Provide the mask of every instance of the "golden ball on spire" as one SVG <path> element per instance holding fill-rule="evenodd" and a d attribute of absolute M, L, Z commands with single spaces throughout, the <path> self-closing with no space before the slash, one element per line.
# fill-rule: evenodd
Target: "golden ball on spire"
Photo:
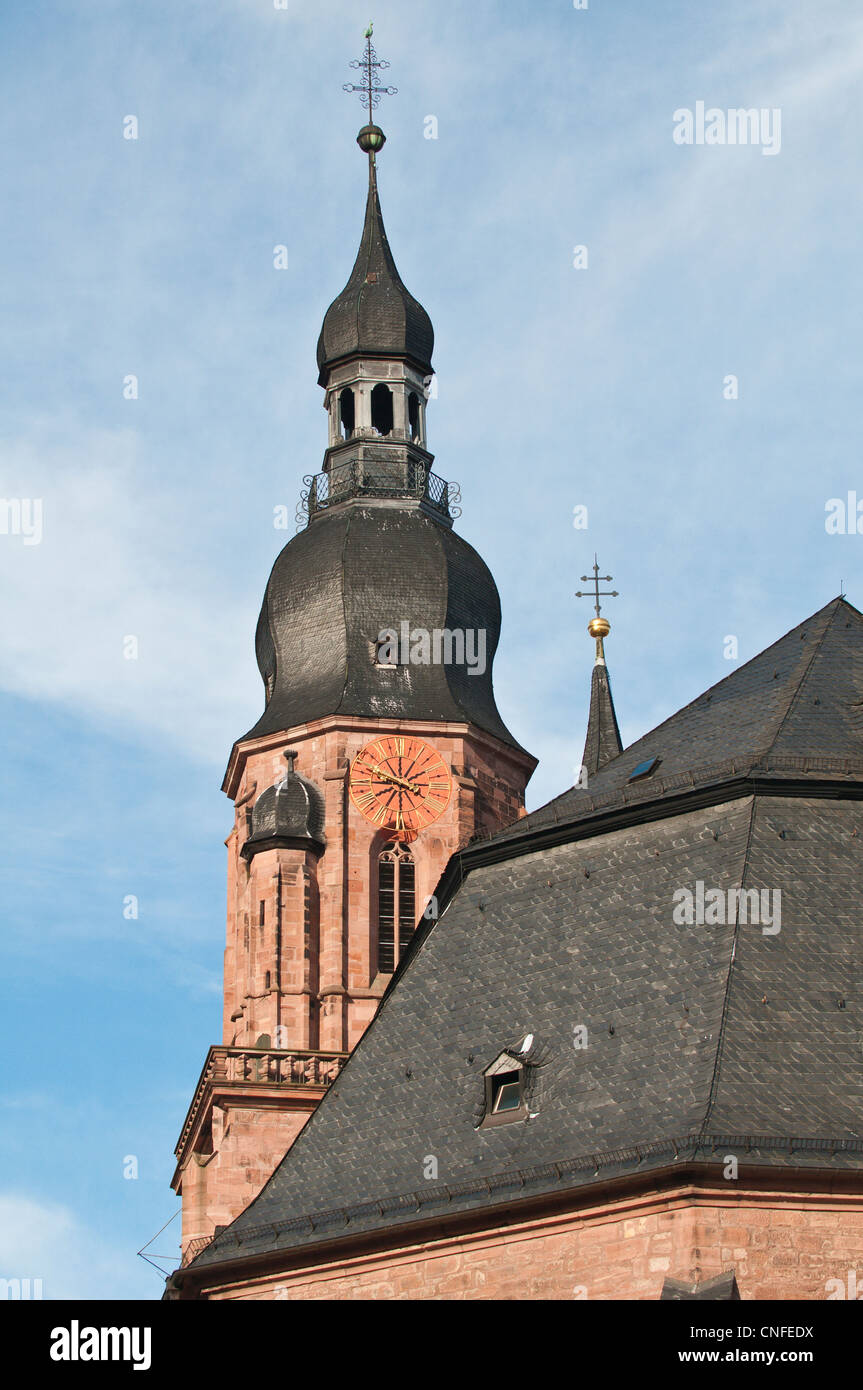
<path fill-rule="evenodd" d="M 600 616 L 592 618 L 588 625 L 588 631 L 591 636 L 595 638 L 603 638 L 609 634 L 610 630 L 610 624 L 607 619 Z"/>
<path fill-rule="evenodd" d="M 377 153 L 383 146 L 387 138 L 382 129 L 376 125 L 368 124 L 361 129 L 357 136 L 357 142 L 362 150 L 366 153 Z"/>

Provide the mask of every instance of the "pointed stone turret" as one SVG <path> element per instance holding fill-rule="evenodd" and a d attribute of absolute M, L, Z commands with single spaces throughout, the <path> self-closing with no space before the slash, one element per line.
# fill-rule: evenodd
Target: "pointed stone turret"
<path fill-rule="evenodd" d="M 576 597 L 593 596 L 595 603 L 595 615 L 588 625 L 588 630 L 596 643 L 596 654 L 592 677 L 590 706 L 587 732 L 582 762 L 583 768 L 589 778 L 622 752 L 622 744 L 612 696 L 603 643 L 610 630 L 610 623 L 601 614 L 599 599 L 603 596 L 617 596 L 617 590 L 606 594 L 600 592 L 598 583 L 611 580 L 612 576 L 600 576 L 596 556 L 592 581 L 594 588 L 593 594 L 577 593 Z M 590 576 L 582 576 L 584 582 Z"/>
<path fill-rule="evenodd" d="M 596 774 L 601 768 L 622 752 L 622 746 L 603 649 L 603 636 L 608 634 L 610 626 L 605 619 L 594 619 L 588 626 L 597 643 L 597 654 L 593 670 L 588 728 L 582 761 L 589 777 Z M 598 625 L 605 629 L 602 633 L 593 630 Z"/>

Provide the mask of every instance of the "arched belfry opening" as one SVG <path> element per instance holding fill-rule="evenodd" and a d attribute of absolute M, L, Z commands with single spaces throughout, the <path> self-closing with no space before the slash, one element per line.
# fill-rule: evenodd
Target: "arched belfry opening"
<path fill-rule="evenodd" d="M 421 443 L 421 419 L 419 399 L 415 392 L 410 392 L 408 398 L 408 416 L 411 441 L 415 443 Z"/>
<path fill-rule="evenodd" d="M 339 401 L 339 415 L 342 438 L 350 439 L 354 433 L 355 425 L 355 403 L 353 390 L 345 387 L 340 394 Z"/>
<path fill-rule="evenodd" d="M 377 913 L 377 962 L 379 972 L 388 974 L 394 971 L 407 948 L 416 925 L 415 865 L 412 855 L 405 845 L 397 841 L 385 845 L 378 858 Z"/>
<path fill-rule="evenodd" d="M 393 397 L 390 388 L 382 383 L 378 383 L 371 392 L 371 419 L 373 428 L 382 436 L 386 436 L 390 434 L 393 428 L 394 418 Z"/>

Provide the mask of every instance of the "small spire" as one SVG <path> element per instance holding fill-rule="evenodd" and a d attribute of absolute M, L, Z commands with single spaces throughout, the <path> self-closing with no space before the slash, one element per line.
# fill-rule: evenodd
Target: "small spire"
<path fill-rule="evenodd" d="M 600 591 L 600 582 L 612 582 L 612 575 L 600 576 L 596 555 L 592 576 L 581 576 L 582 582 L 592 582 L 593 591 L 577 591 L 576 597 L 588 597 L 594 599 L 595 615 L 588 624 L 588 631 L 596 642 L 596 653 L 592 676 L 589 718 L 582 763 L 589 777 L 595 774 L 606 764 L 622 752 L 622 746 L 604 653 L 604 638 L 610 633 L 610 623 L 601 614 L 600 597 L 618 597 L 618 591 Z"/>
<path fill-rule="evenodd" d="M 288 750 L 283 753 L 287 766 L 281 779 L 275 782 L 276 792 L 287 789 L 292 779 L 295 775 L 295 761 L 298 756 L 296 750 Z"/>
<path fill-rule="evenodd" d="M 384 228 L 377 182 L 375 155 L 386 139 L 381 128 L 370 123 L 359 132 L 356 140 L 369 157 L 369 175 L 365 220 L 357 257 L 348 283 L 326 312 L 318 345 L 319 385 L 327 386 L 330 366 L 350 356 L 364 354 L 378 358 L 394 356 L 410 359 L 425 377 L 432 374 L 431 356 L 434 342 L 433 326 L 424 308 L 409 293 L 399 276 Z M 345 84 L 345 91 L 359 93 L 371 113 L 383 94 L 395 94 L 396 88 L 380 86 L 374 69 L 390 66 L 377 58 L 368 34 L 366 59 L 354 61 L 351 66 L 365 69 L 362 84 Z"/>

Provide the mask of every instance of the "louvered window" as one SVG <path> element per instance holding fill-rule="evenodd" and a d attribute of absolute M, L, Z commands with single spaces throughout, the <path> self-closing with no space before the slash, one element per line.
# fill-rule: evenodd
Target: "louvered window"
<path fill-rule="evenodd" d="M 378 970 L 384 973 L 393 973 L 406 949 L 416 925 L 415 894 L 415 865 L 409 851 L 399 844 L 390 844 L 380 855 L 378 866 Z"/>

